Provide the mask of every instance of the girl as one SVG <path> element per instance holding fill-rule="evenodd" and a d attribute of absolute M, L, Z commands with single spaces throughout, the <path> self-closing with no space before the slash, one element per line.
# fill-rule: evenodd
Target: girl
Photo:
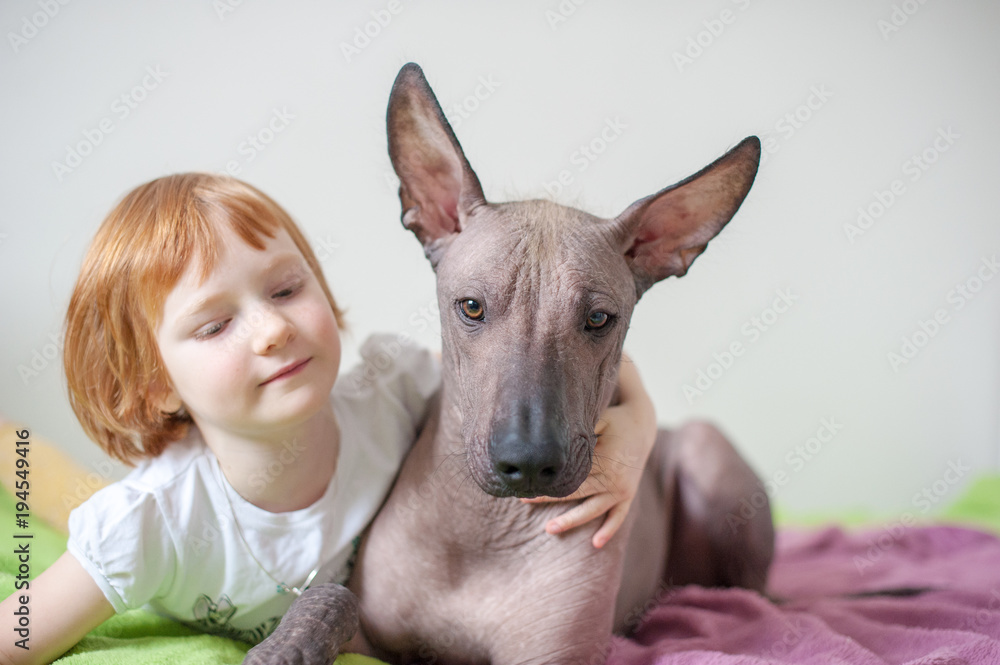
<path fill-rule="evenodd" d="M 191 173 L 160 178 L 131 191 L 103 222 L 86 257 L 68 309 L 64 361 L 72 406 L 86 432 L 111 455 L 137 468 L 123 480 L 100 491 L 71 514 L 68 551 L 29 587 L 34 617 L 30 652 L 0 643 L 0 653 L 15 663 L 48 663 L 113 614 L 142 606 L 206 631 L 257 644 L 273 630 L 298 593 L 311 584 L 347 581 L 358 538 L 385 498 L 439 384 L 439 367 L 431 353 L 375 337 L 363 345 L 361 367 L 339 381 L 341 315 L 309 245 L 287 213 L 257 189 L 226 176 Z M 547 527 L 551 533 L 573 527 L 609 512 L 594 544 L 604 544 L 624 519 L 656 431 L 652 408 L 630 363 L 622 364 L 622 405 L 608 410 L 601 454 L 606 458 L 638 460 L 639 464 L 621 465 L 603 482 L 593 476 L 573 498 L 591 497 Z M 15 597 L 0 604 L 0 614 L 10 618 Z M 595 488 L 615 487 L 624 497 Z"/>

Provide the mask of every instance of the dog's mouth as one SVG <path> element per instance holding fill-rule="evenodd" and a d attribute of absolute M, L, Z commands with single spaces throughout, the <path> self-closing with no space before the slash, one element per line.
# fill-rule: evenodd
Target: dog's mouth
<path fill-rule="evenodd" d="M 584 436 L 580 436 L 567 452 L 565 463 L 557 470 L 548 470 L 544 469 L 522 472 L 513 472 L 509 469 L 505 469 L 487 454 L 478 458 L 469 456 L 469 468 L 472 478 L 484 493 L 499 498 L 524 498 L 528 499 L 541 497 L 564 498 L 576 492 L 587 478 L 592 467 L 592 456 L 593 444 Z"/>

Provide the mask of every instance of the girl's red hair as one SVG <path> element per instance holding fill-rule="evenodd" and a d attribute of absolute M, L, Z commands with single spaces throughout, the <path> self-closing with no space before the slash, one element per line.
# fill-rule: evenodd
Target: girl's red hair
<path fill-rule="evenodd" d="M 272 239 L 281 228 L 288 233 L 316 275 L 342 328 L 342 317 L 311 248 L 291 217 L 269 197 L 246 183 L 227 176 L 187 172 L 156 179 L 129 192 L 102 223 L 85 258 L 67 311 L 64 362 L 71 404 L 86 433 L 110 455 L 130 465 L 137 460 L 159 455 L 169 443 L 183 437 L 191 420 L 185 413 L 162 413 L 157 397 L 170 385 L 154 338 L 164 300 L 193 259 L 201 259 L 202 279 L 208 276 L 218 261 L 220 230 L 228 227 L 254 249 L 264 249 L 262 235 Z"/>

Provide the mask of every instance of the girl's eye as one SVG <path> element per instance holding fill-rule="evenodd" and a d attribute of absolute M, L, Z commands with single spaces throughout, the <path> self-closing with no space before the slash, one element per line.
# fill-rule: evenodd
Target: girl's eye
<path fill-rule="evenodd" d="M 473 299 L 468 299 L 460 302 L 460 306 L 462 313 L 468 318 L 475 321 L 478 321 L 483 319 L 485 311 L 483 306 L 477 301 Z"/>
<path fill-rule="evenodd" d="M 600 311 L 595 311 L 590 314 L 587 319 L 586 326 L 587 330 L 594 330 L 602 328 L 610 321 L 611 317 L 608 313 Z"/>
<path fill-rule="evenodd" d="M 228 320 L 218 322 L 204 328 L 196 333 L 196 339 L 208 339 L 218 334 L 223 331 L 228 323 Z"/>
<path fill-rule="evenodd" d="M 297 292 L 301 285 L 297 285 L 289 286 L 282 289 L 274 293 L 272 297 L 280 299 L 289 297 L 293 295 Z"/>

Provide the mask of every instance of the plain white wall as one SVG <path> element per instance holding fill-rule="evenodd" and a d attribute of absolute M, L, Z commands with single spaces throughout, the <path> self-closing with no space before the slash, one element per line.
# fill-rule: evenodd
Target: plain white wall
<path fill-rule="evenodd" d="M 159 3 L 14 0 L 0 5 L 2 99 L 0 197 L 0 275 L 3 285 L 3 344 L 0 350 L 0 412 L 59 442 L 77 459 L 103 471 L 101 452 L 85 438 L 68 407 L 57 348 L 64 311 L 85 249 L 102 218 L 128 189 L 170 171 L 239 169 L 239 176 L 267 191 L 289 210 L 311 238 L 354 331 L 346 340 L 344 365 L 354 361 L 358 344 L 373 330 L 406 331 L 433 346 L 440 325 L 432 312 L 434 278 L 416 241 L 402 229 L 384 135 L 384 110 L 392 79 L 407 60 L 422 64 L 491 200 L 547 195 L 609 217 L 635 200 L 693 173 L 750 133 L 763 138 L 767 156 L 744 208 L 684 278 L 661 283 L 641 299 L 627 342 L 666 425 L 696 416 L 714 419 L 742 446 L 782 507 L 794 513 L 864 507 L 888 518 L 932 506 L 920 493 L 952 498 L 973 474 L 999 465 L 1000 282 L 989 263 L 1000 251 L 1000 227 L 995 209 L 1000 5 L 992 2 L 725 0 L 706 2 L 515 1 L 492 4 L 403 0 L 338 3 L 205 0 Z M 916 335 L 916 356 L 894 367 L 889 356 Z M 873 215 L 851 238 L 861 207 Z M 255 134 L 268 143 L 258 152 L 246 141 Z M 697 394 L 699 371 L 715 377 Z M 78 163 L 67 154 L 72 149 L 87 153 Z M 733 342 L 743 354 L 725 356 Z"/>

